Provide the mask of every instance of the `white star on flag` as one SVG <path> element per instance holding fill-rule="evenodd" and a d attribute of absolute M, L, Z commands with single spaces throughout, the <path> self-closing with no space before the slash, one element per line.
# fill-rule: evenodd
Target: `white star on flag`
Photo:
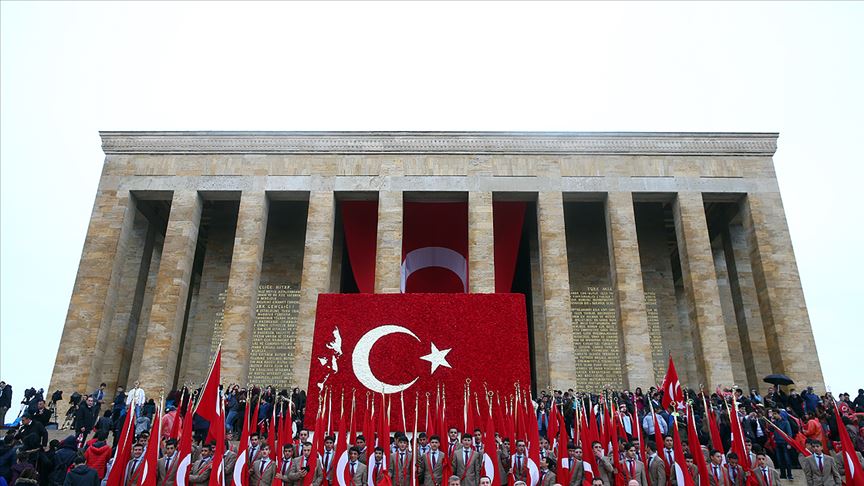
<path fill-rule="evenodd" d="M 446 355 L 450 352 L 452 348 L 440 350 L 436 347 L 434 343 L 431 343 L 431 347 L 430 354 L 421 357 L 420 359 L 428 361 L 431 363 L 431 370 L 430 374 L 433 374 L 439 366 L 445 366 L 452 369 L 451 365 L 446 361 Z"/>

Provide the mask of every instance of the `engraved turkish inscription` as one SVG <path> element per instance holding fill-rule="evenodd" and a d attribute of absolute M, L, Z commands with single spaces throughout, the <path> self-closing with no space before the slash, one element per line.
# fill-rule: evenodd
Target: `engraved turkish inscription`
<path fill-rule="evenodd" d="M 617 389 L 623 388 L 623 378 L 618 327 L 612 289 L 607 287 L 586 287 L 582 289 L 571 291 L 571 312 L 575 345 L 576 375 L 577 386 L 583 389 L 598 391 L 609 387 Z"/>
<path fill-rule="evenodd" d="M 292 372 L 291 365 L 296 342 L 296 331 L 299 312 L 299 300 L 300 294 L 299 285 L 281 284 L 262 284 L 258 287 L 255 324 L 253 328 L 249 368 L 249 382 L 258 385 L 272 385 L 278 388 L 288 388 L 296 384 L 289 382 Z M 223 314 L 221 310 L 217 315 L 213 336 L 212 347 L 214 351 L 221 339 Z M 224 307 L 225 291 L 219 297 Z"/>
<path fill-rule="evenodd" d="M 662 382 L 665 372 L 666 363 L 662 343 L 660 328 L 660 323 L 657 298 L 654 291 L 645 290 L 645 301 L 647 317 L 649 328 L 649 335 L 652 353 L 652 361 L 654 368 L 655 381 L 658 383 Z"/>

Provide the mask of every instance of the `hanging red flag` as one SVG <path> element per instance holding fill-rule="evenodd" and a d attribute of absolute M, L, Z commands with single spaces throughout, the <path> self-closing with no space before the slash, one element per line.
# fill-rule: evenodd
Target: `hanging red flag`
<path fill-rule="evenodd" d="M 175 476 L 175 482 L 177 486 L 186 486 L 188 482 L 189 468 L 191 464 L 193 439 L 193 433 L 192 426 L 193 422 L 192 418 L 194 414 L 191 401 L 186 405 L 186 412 L 180 437 L 178 447 L 178 457 L 179 461 Z M 246 483 L 235 482 L 235 486 L 246 486 Z M 240 461 L 238 457 L 238 465 L 240 465 Z"/>
<path fill-rule="evenodd" d="M 845 470 L 846 486 L 864 486 L 864 473 L 858 459 L 856 452 L 844 423 L 839 412 L 836 400 L 834 403 L 834 412 L 839 434 L 841 441 L 841 454 L 844 462 Z"/>
<path fill-rule="evenodd" d="M 555 414 L 557 424 L 556 428 L 558 432 L 557 441 L 558 445 L 557 464 L 557 469 L 556 480 L 558 484 L 569 485 L 572 476 L 572 472 L 569 468 L 570 464 L 568 446 L 569 440 L 566 425 L 562 414 Z"/>
<path fill-rule="evenodd" d="M 221 343 L 215 357 L 194 413 L 200 416 L 209 422 L 208 439 L 215 441 L 212 463 L 212 470 L 215 474 L 211 473 L 209 486 L 224 486 L 224 470 L 222 463 L 225 450 L 225 434 L 223 404 L 219 389 L 221 364 Z"/>
<path fill-rule="evenodd" d="M 698 470 L 700 480 L 698 484 L 709 485 L 710 475 L 707 463 L 706 464 L 705 456 L 702 452 L 695 421 L 695 413 L 692 406 L 688 406 L 687 412 L 688 426 L 688 444 L 690 451 Z"/>
<path fill-rule="evenodd" d="M 695 486 L 694 480 L 689 471 L 689 469 L 685 459 L 683 449 L 677 426 L 677 419 L 673 423 L 674 461 L 673 470 L 678 486 Z M 694 452 L 700 456 L 702 455 L 701 450 Z"/>
<path fill-rule="evenodd" d="M 156 486 L 159 454 L 160 449 L 161 431 L 160 406 L 155 412 L 152 422 L 149 439 L 142 464 L 138 466 L 136 471 L 137 475 L 137 480 L 135 484 L 138 486 Z"/>
<path fill-rule="evenodd" d="M 490 478 L 491 484 L 496 485 L 500 483 L 499 459 L 497 452 L 497 443 L 495 439 L 495 432 L 496 432 L 492 410 L 492 404 L 482 399 L 481 404 L 486 413 L 482 442 L 483 446 L 483 466 L 484 474 Z"/>
<path fill-rule="evenodd" d="M 590 486 L 594 477 L 595 472 L 599 471 L 594 453 L 592 449 L 592 443 L 596 440 L 591 431 L 591 427 L 588 421 L 593 420 L 593 414 L 590 415 L 580 400 L 581 410 L 580 439 L 583 451 L 583 461 L 584 475 L 583 482 L 584 486 Z M 591 403 L 589 399 L 587 408 L 590 410 Z"/>
<path fill-rule="evenodd" d="M 126 411 L 124 424 L 120 438 L 112 460 L 113 465 L 108 475 L 106 486 L 119 486 L 124 484 L 126 467 L 131 455 L 131 450 L 134 439 L 135 410 L 134 406 L 130 404 Z"/>
<path fill-rule="evenodd" d="M 346 420 L 346 416 L 344 406 L 344 391 L 340 396 L 340 410 L 338 422 L 338 431 L 336 437 L 333 460 L 335 464 L 334 478 L 339 486 L 349 486 L 353 485 L 353 478 L 350 472 L 348 456 L 348 444 Z"/>
<path fill-rule="evenodd" d="M 664 410 L 668 410 L 669 406 L 674 402 L 678 410 L 685 408 L 684 395 L 672 357 L 670 353 L 667 372 L 661 387 L 663 394 L 661 403 Z"/>
<path fill-rule="evenodd" d="M 435 202 L 404 202 L 403 207 L 403 224 L 401 286 L 401 293 L 413 292 L 468 293 L 468 202 L 441 203 Z"/>
<path fill-rule="evenodd" d="M 704 393 L 702 393 L 703 405 L 705 409 L 705 414 L 709 422 L 709 431 L 712 447 L 722 453 L 725 458 L 725 452 L 718 425 L 715 412 L 709 405 Z"/>

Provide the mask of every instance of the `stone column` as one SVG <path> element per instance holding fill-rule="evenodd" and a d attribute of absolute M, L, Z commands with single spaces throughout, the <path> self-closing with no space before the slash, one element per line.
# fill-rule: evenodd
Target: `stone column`
<path fill-rule="evenodd" d="M 733 377 L 724 322 L 721 309 L 720 297 L 714 265 L 703 201 L 701 193 L 683 192 L 678 194 L 673 206 L 674 219 L 683 281 L 698 371 L 702 382 L 709 389 L 721 384 L 727 386 L 733 384 Z"/>
<path fill-rule="evenodd" d="M 732 223 L 727 229 L 724 239 L 724 248 L 735 310 L 747 374 L 751 381 L 751 387 L 762 387 L 761 378 L 772 373 L 770 358 L 766 345 L 765 330 L 761 316 L 756 289 L 753 279 L 752 268 L 748 248 L 746 231 L 740 223 Z"/>
<path fill-rule="evenodd" d="M 157 396 L 162 387 L 167 391 L 173 386 L 177 364 L 182 332 L 202 210 L 202 202 L 196 191 L 185 190 L 175 192 L 173 196 L 157 280 L 141 362 L 139 377 L 129 376 L 131 381 L 139 380 L 144 388 L 152 396 Z"/>
<path fill-rule="evenodd" d="M 403 223 L 403 193 L 399 191 L 380 191 L 378 202 L 378 212 L 375 279 L 374 293 L 400 293 Z"/>
<path fill-rule="evenodd" d="M 815 386 L 820 394 L 824 389 L 824 381 L 802 288 L 784 212 L 782 201 L 779 193 L 753 193 L 747 195 L 741 205 L 744 229 L 747 233 L 752 268 L 771 366 L 774 372 L 787 374 L 799 383 Z"/>
<path fill-rule="evenodd" d="M 492 193 L 485 191 L 470 191 L 468 195 L 468 235 L 469 239 L 468 254 L 469 293 L 495 293 L 494 246 L 493 215 Z"/>
<path fill-rule="evenodd" d="M 95 362 L 101 359 L 101 353 L 113 314 L 120 274 L 135 212 L 135 204 L 128 191 L 99 190 L 96 196 L 58 351 L 48 391 L 61 390 L 68 395 L 74 392 L 90 393 L 101 377 Z M 65 413 L 64 409 L 57 413 Z"/>
<path fill-rule="evenodd" d="M 540 242 L 540 259 L 542 271 L 542 285 L 546 326 L 550 386 L 565 389 L 571 386 L 576 376 L 574 336 L 571 307 L 569 275 L 567 271 L 567 250 L 562 192 L 539 192 L 538 197 L 538 230 Z"/>
<path fill-rule="evenodd" d="M 303 260 L 296 339 L 292 368 L 293 382 L 299 387 L 306 388 L 309 378 L 309 371 L 318 295 L 330 291 L 330 270 L 332 258 L 335 212 L 335 201 L 333 191 L 314 191 L 310 193 Z"/>
<path fill-rule="evenodd" d="M 614 293 L 617 315 L 622 338 L 625 369 L 625 386 L 630 389 L 654 383 L 654 370 L 649 326 L 647 316 L 632 194 L 628 192 L 612 192 L 607 195 L 606 206 L 606 221 L 611 280 Z"/>
<path fill-rule="evenodd" d="M 260 190 L 248 190 L 242 192 L 236 227 L 223 318 L 223 343 L 222 378 L 225 383 L 247 383 L 249 367 L 252 334 L 255 318 L 258 285 L 260 280 L 269 206 L 266 193 Z"/>

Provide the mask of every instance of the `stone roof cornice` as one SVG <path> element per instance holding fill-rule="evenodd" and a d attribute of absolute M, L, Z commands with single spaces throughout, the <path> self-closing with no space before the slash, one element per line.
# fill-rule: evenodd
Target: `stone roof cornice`
<path fill-rule="evenodd" d="M 776 152 L 778 133 L 617 132 L 329 132 L 141 131 L 101 131 L 102 147 L 105 154 L 446 154 L 569 155 L 589 154 L 604 155 L 727 155 L 772 156 Z"/>

